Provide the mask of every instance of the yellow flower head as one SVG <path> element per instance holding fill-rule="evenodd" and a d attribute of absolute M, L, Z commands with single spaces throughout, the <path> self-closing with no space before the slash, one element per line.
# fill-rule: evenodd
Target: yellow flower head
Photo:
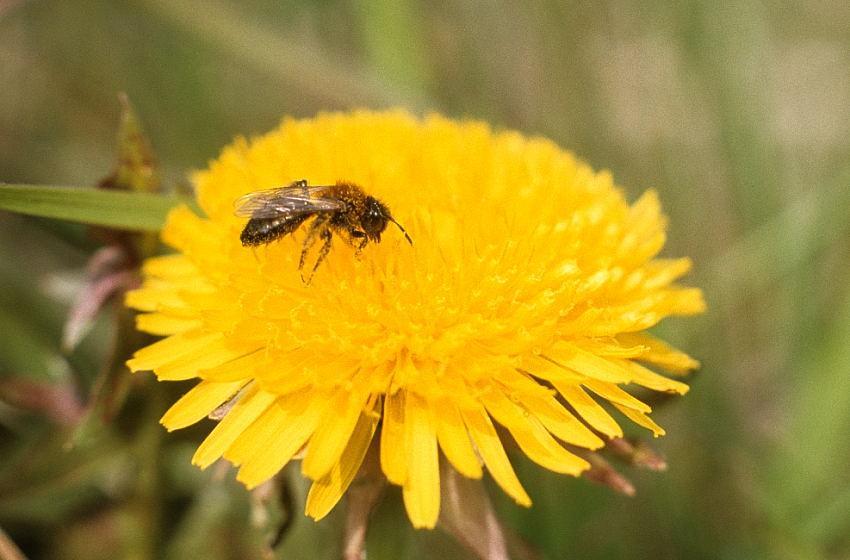
<path fill-rule="evenodd" d="M 512 469 L 495 425 L 500 424 L 531 460 L 552 471 L 578 476 L 589 464 L 563 445 L 595 449 L 622 433 L 612 410 L 659 435 L 664 431 L 647 416 L 651 408 L 624 390 L 634 384 L 658 391 L 685 393 L 687 386 L 650 370 L 656 366 L 676 375 L 697 366 L 695 361 L 644 332 L 666 316 L 696 314 L 705 308 L 700 290 L 673 284 L 691 267 L 688 259 L 656 259 L 666 239 L 656 193 L 648 192 L 630 207 L 608 173 L 598 173 L 548 141 L 511 132 L 495 133 L 482 122 L 457 122 L 434 116 L 421 121 L 403 112 L 359 112 L 285 121 L 276 131 L 250 142 L 239 139 L 195 179 L 199 204 L 208 217 L 198 217 L 185 207 L 172 211 L 162 237 L 178 253 L 146 261 L 144 286 L 128 295 L 128 304 L 139 310 L 138 328 L 167 338 L 137 352 L 129 364 L 133 371 L 153 370 L 160 380 L 201 380 L 162 417 L 169 431 L 195 423 L 231 398 L 235 403 L 198 449 L 192 461 L 203 469 L 222 456 L 239 467 L 238 479 L 251 488 L 270 478 L 296 456 L 303 457 L 302 473 L 313 481 L 306 513 L 321 519 L 339 500 L 354 477 L 372 440 L 379 438 L 381 469 L 389 481 L 402 487 L 407 513 L 416 527 L 434 527 L 440 501 L 439 452 L 464 476 L 480 478 L 484 467 L 502 489 L 523 506 L 531 502 Z M 275 242 L 255 248 L 242 247 L 239 234 L 247 221 L 234 215 L 234 201 L 245 193 L 285 185 L 303 178 L 315 185 L 353 182 L 386 204 L 416 242 L 412 247 L 393 226 L 360 254 L 339 236 L 309 285 L 303 282 L 298 267 L 306 226 Z"/>

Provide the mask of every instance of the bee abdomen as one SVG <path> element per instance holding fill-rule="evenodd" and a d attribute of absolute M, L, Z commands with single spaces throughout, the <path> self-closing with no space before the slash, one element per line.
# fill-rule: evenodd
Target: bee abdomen
<path fill-rule="evenodd" d="M 256 246 L 268 243 L 290 233 L 299 227 L 309 216 L 307 215 L 273 218 L 253 218 L 248 221 L 240 236 L 240 240 L 243 246 Z"/>

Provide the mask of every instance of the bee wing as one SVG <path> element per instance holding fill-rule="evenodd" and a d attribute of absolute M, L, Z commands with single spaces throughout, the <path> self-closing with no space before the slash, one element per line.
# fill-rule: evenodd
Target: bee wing
<path fill-rule="evenodd" d="M 308 213 L 327 212 L 338 210 L 342 207 L 340 202 L 327 198 L 322 198 L 321 195 L 327 190 L 328 186 L 319 186 L 305 187 L 294 183 L 290 186 L 275 188 L 249 193 L 235 200 L 234 205 L 234 212 L 237 216 L 257 218 L 272 218 L 286 215 L 291 216 Z"/>

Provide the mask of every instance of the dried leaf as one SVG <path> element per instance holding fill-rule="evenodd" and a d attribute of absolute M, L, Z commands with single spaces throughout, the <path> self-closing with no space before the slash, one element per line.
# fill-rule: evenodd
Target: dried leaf
<path fill-rule="evenodd" d="M 45 415 L 58 424 L 65 425 L 74 425 L 82 418 L 84 409 L 71 385 L 56 385 L 34 381 L 21 377 L 3 377 L 0 381 L 0 399 L 16 407 Z"/>
<path fill-rule="evenodd" d="M 117 414 L 123 405 L 133 379 L 125 364 L 126 360 L 134 350 L 144 345 L 148 335 L 138 332 L 135 328 L 133 316 L 122 306 L 116 314 L 116 327 L 112 340 L 112 347 L 108 353 L 108 359 L 96 377 L 87 400 L 85 414 L 67 445 L 68 449 L 73 447 L 102 428 L 103 424 L 110 422 Z M 140 382 L 148 382 L 140 378 L 135 378 Z"/>
<path fill-rule="evenodd" d="M 139 120 L 126 94 L 121 92 L 119 99 L 121 106 L 121 117 L 118 134 L 118 149 L 117 166 L 110 176 L 101 181 L 100 188 L 153 193 L 159 192 L 161 185 L 155 157 L 149 141 L 143 131 Z"/>
<path fill-rule="evenodd" d="M 483 560 L 509 560 L 505 531 L 498 519 L 481 480 L 468 479 L 459 474 L 443 460 L 441 466 L 442 491 L 441 496 L 441 512 L 438 524 L 478 557 Z"/>
<path fill-rule="evenodd" d="M 124 252 L 115 245 L 99 249 L 91 258 L 87 267 L 87 278 L 81 290 L 76 295 L 63 328 L 62 346 L 65 352 L 71 352 L 88 332 L 99 312 L 112 296 L 121 294 L 138 284 L 138 275 L 135 270 L 126 268 L 128 263 Z"/>
<path fill-rule="evenodd" d="M 643 440 L 629 440 L 622 438 L 614 438 L 608 442 L 607 447 L 614 454 L 624 459 L 632 465 L 654 471 L 663 471 L 667 469 L 667 464 L 664 458 Z"/>
<path fill-rule="evenodd" d="M 5 560 L 26 560 L 26 557 L 23 553 L 6 533 L 0 528 L 0 559 Z"/>
<path fill-rule="evenodd" d="M 161 192 L 161 183 L 156 160 L 148 138 L 144 133 L 139 120 L 126 94 L 122 93 L 118 97 L 121 105 L 121 117 L 117 139 L 118 150 L 116 167 L 110 175 L 99 182 L 98 188 L 103 189 L 155 194 Z M 142 257 L 152 255 L 158 244 L 157 236 L 149 233 L 133 233 L 114 229 L 92 228 L 92 233 L 107 243 L 123 247 L 132 261 L 137 263 Z"/>
<path fill-rule="evenodd" d="M 583 477 L 594 482 L 607 486 L 619 493 L 629 496 L 634 496 L 636 492 L 632 483 L 615 469 L 604 459 L 596 453 L 591 452 L 583 455 L 592 466 L 582 474 Z"/>
<path fill-rule="evenodd" d="M 372 512 L 377 504 L 386 486 L 386 477 L 380 472 L 377 445 L 373 441 L 358 473 L 358 477 L 349 488 L 346 494 L 347 506 L 343 545 L 343 560 L 364 560 L 366 556 L 365 546 L 369 520 Z"/>

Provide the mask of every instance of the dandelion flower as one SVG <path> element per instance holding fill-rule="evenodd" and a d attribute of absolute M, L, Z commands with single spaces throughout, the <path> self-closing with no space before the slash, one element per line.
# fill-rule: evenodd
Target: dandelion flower
<path fill-rule="evenodd" d="M 674 284 L 691 266 L 690 260 L 656 258 L 665 241 L 665 224 L 656 194 L 650 190 L 630 206 L 608 172 L 596 172 L 549 141 L 491 129 L 480 122 L 456 122 L 433 115 L 421 121 L 403 112 L 361 112 L 285 121 L 277 130 L 252 141 L 238 139 L 194 179 L 203 218 L 182 207 L 172 211 L 161 236 L 177 253 L 145 261 L 143 286 L 128 295 L 127 304 L 140 311 L 137 328 L 166 338 L 138 351 L 128 364 L 133 371 L 152 370 L 161 381 L 200 380 L 161 419 L 170 431 L 196 423 L 229 399 L 235 403 L 199 447 L 192 461 L 203 469 L 222 457 L 239 467 L 237 478 L 251 488 L 269 479 L 295 458 L 302 458 L 301 470 L 312 482 L 306 513 L 319 520 L 333 508 L 354 478 L 373 439 L 380 448 L 380 468 L 391 483 L 401 486 L 408 516 L 415 527 L 434 527 L 440 502 L 439 453 L 462 475 L 479 479 L 485 470 L 519 505 L 532 503 L 505 454 L 508 436 L 536 464 L 559 473 L 579 475 L 589 464 L 569 449 L 596 449 L 622 434 L 618 414 L 660 436 L 664 431 L 648 416 L 651 408 L 627 391 L 633 387 L 683 394 L 688 386 L 655 372 L 656 367 L 675 375 L 696 367 L 695 361 L 645 332 L 666 316 L 698 314 L 705 308 L 700 290 Z M 246 220 L 233 215 L 234 200 L 249 192 L 288 184 L 303 178 L 314 184 L 354 183 L 386 203 L 416 243 L 412 246 L 392 227 L 359 255 L 339 238 L 308 286 L 297 269 L 304 230 L 257 248 L 244 248 L 238 239 Z"/>

